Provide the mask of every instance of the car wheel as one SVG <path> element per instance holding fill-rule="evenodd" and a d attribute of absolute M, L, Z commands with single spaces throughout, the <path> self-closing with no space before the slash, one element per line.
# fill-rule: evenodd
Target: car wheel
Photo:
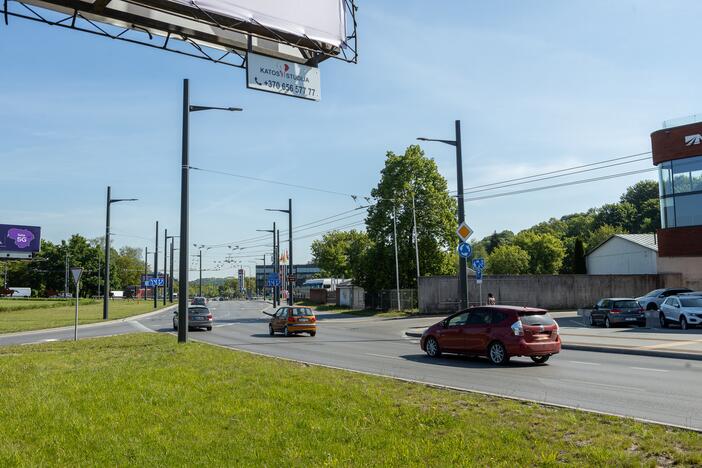
<path fill-rule="evenodd" d="M 611 328 L 611 323 L 609 317 L 605 317 L 605 321 L 604 324 L 606 328 Z"/>
<path fill-rule="evenodd" d="M 313 331 L 309 332 L 309 335 L 312 337 L 316 336 L 316 331 Z"/>
<path fill-rule="evenodd" d="M 426 342 L 425 348 L 427 355 L 433 358 L 440 357 L 442 353 L 438 343 L 437 339 L 433 337 L 429 337 Z"/>
<path fill-rule="evenodd" d="M 270 336 L 274 336 L 275 333 L 273 328 L 271 324 L 269 324 L 269 334 Z"/>
<path fill-rule="evenodd" d="M 501 342 L 496 341 L 496 342 L 491 343 L 488 349 L 488 357 L 491 362 L 496 365 L 501 365 L 506 363 L 509 361 L 509 357 L 504 346 Z"/>
<path fill-rule="evenodd" d="M 659 316 L 660 325 L 662 328 L 666 328 L 668 327 L 668 323 L 663 313 L 660 313 Z"/>
<path fill-rule="evenodd" d="M 531 356 L 531 360 L 536 363 L 538 364 L 542 364 L 546 362 L 550 357 L 550 355 L 544 355 L 542 356 Z"/>
<path fill-rule="evenodd" d="M 285 326 L 283 332 L 284 336 L 289 337 L 290 335 L 289 331 L 287 326 Z"/>
<path fill-rule="evenodd" d="M 682 330 L 686 330 L 688 329 L 688 325 L 686 317 L 683 314 L 680 319 L 680 326 Z"/>
<path fill-rule="evenodd" d="M 649 303 L 646 308 L 647 311 L 656 310 L 658 310 L 658 305 L 655 303 Z"/>

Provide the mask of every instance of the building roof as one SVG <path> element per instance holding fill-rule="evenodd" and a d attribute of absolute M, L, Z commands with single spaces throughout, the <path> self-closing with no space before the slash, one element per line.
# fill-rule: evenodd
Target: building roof
<path fill-rule="evenodd" d="M 652 233 L 648 233 L 644 234 L 615 234 L 611 236 L 606 240 L 595 247 L 589 250 L 586 255 L 589 255 L 593 252 L 598 249 L 605 244 L 614 237 L 618 237 L 633 243 L 657 252 L 658 250 L 658 246 L 657 242 L 656 235 Z"/>

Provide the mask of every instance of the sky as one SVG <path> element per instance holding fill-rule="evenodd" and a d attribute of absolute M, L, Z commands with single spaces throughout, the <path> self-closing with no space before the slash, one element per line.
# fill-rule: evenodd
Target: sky
<path fill-rule="evenodd" d="M 244 70 L 14 18 L 0 30 L 0 223 L 42 226 L 43 238 L 56 242 L 78 233 L 89 238 L 104 235 L 106 186 L 110 185 L 115 198 L 139 198 L 138 202 L 112 205 L 113 246 L 154 247 L 155 223 L 175 234 L 179 227 L 182 79 L 189 78 L 192 104 L 243 107 L 242 113 L 202 112 L 190 115 L 190 153 L 192 166 L 365 196 L 378 182 L 386 151 L 401 153 L 420 136 L 452 139 L 455 119 L 462 121 L 465 187 L 470 187 L 650 151 L 650 133 L 660 128 L 664 120 L 702 112 L 698 25 L 702 4 L 694 1 L 450 1 L 358 1 L 359 56 L 357 65 L 329 59 L 321 64 L 322 101 L 313 102 L 246 89 Z M 349 197 L 195 171 L 191 172 L 191 243 L 232 245 L 257 236 L 256 229 L 270 229 L 274 220 L 286 227 L 287 216 L 263 210 L 287 207 L 287 198 L 293 198 L 294 226 L 308 223 L 360 206 Z M 623 191 L 638 180 L 657 177 L 654 172 L 524 194 L 466 202 L 466 217 L 477 238 L 506 229 L 517 232 L 539 222 L 618 200 Z M 435 159 L 451 190 L 456 188 L 454 148 L 437 143 L 422 144 L 427 155 Z M 294 245 L 295 263 L 311 261 L 309 246 L 316 232 L 355 223 L 362 229 L 362 212 L 353 217 L 306 231 Z M 650 160 L 552 181 L 557 182 L 652 167 Z M 204 252 L 204 269 L 211 269 L 231 251 L 225 247 Z M 250 248 L 234 252 L 234 258 L 253 266 L 251 255 L 267 249 L 249 241 Z M 232 276 L 234 267 L 226 267 L 207 276 Z"/>

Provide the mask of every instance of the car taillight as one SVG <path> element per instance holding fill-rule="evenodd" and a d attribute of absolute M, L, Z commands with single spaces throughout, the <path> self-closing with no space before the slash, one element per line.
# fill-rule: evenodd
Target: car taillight
<path fill-rule="evenodd" d="M 295 318 L 293 317 L 288 317 L 287 322 L 295 322 Z"/>
<path fill-rule="evenodd" d="M 523 326 L 521 320 L 519 320 L 513 324 L 512 323 L 511 328 L 515 336 L 523 336 L 524 334 Z"/>
<path fill-rule="evenodd" d="M 211 315 L 210 313 L 207 317 L 208 320 L 211 320 L 213 317 L 212 313 Z"/>
<path fill-rule="evenodd" d="M 610 312 L 614 314 L 617 314 L 622 312 L 621 310 L 617 309 L 612 309 Z"/>
<path fill-rule="evenodd" d="M 311 322 L 316 322 L 316 317 L 314 316 L 311 317 Z"/>
<path fill-rule="evenodd" d="M 556 327 L 554 331 L 555 336 L 559 336 L 560 331 L 560 327 L 559 327 L 558 323 L 555 323 Z"/>

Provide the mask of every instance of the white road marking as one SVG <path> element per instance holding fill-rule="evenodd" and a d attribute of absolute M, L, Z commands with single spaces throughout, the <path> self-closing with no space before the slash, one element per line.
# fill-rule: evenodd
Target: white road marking
<path fill-rule="evenodd" d="M 51 339 L 47 339 L 41 340 L 44 342 L 54 342 L 59 340 L 57 339 L 49 338 Z"/>
<path fill-rule="evenodd" d="M 598 363 L 596 363 L 580 361 L 567 360 L 566 362 L 569 362 L 577 364 L 590 365 L 598 366 L 602 364 Z"/>
<path fill-rule="evenodd" d="M 369 353 L 365 353 L 366 355 L 384 358 L 393 359 L 403 360 L 403 358 L 397 356 L 393 356 L 378 354 Z"/>
<path fill-rule="evenodd" d="M 630 369 L 641 370 L 647 371 L 662 372 L 670 372 L 667 370 L 651 368 L 634 367 L 630 367 Z"/>

